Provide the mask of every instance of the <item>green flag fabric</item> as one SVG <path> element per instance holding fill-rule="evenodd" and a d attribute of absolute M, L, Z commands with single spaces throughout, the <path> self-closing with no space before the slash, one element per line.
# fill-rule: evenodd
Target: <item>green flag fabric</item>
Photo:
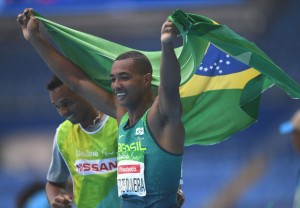
<path fill-rule="evenodd" d="M 175 49 L 181 68 L 181 75 L 180 94 L 184 111 L 182 119 L 186 130 L 186 146 L 195 144 L 202 145 L 209 145 L 218 143 L 226 139 L 235 133 L 248 127 L 257 120 L 260 100 L 260 95 L 268 88 L 275 84 L 293 98 L 300 98 L 300 86 L 281 69 L 262 51 L 254 44 L 237 34 L 225 25 L 218 24 L 209 18 L 195 14 L 186 13 L 180 10 L 176 10 L 168 17 L 180 31 L 183 42 L 182 46 Z M 143 51 L 124 46 L 83 32 L 77 31 L 49 20 L 36 13 L 35 16 L 44 24 L 53 40 L 65 55 L 76 64 L 94 81 L 100 86 L 111 92 L 110 80 L 109 76 L 112 63 L 119 54 L 131 50 L 136 50 L 145 54 L 151 61 L 153 68 L 153 78 L 152 85 L 157 87 L 159 83 L 159 74 L 161 51 Z"/>

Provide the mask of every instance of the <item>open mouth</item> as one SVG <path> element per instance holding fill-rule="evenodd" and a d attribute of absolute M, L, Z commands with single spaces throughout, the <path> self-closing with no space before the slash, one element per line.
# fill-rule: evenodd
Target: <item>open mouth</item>
<path fill-rule="evenodd" d="M 121 93 L 116 93 L 116 94 L 118 98 L 122 98 L 127 94 L 124 92 L 119 92 Z"/>

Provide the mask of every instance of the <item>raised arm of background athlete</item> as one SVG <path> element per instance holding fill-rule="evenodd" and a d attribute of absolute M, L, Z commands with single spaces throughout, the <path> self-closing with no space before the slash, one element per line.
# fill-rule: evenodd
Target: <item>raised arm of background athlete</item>
<path fill-rule="evenodd" d="M 49 42 L 39 31 L 39 22 L 33 15 L 33 10 L 30 8 L 26 8 L 23 13 L 18 15 L 17 21 L 21 24 L 24 37 L 35 49 L 51 70 L 55 74 L 74 91 L 79 94 L 87 100 L 97 108 L 104 113 L 112 117 L 116 118 L 116 103 L 115 96 L 107 92 L 91 81 L 83 72 L 83 71 L 74 64 L 69 60 L 55 50 L 55 49 Z"/>
<path fill-rule="evenodd" d="M 167 21 L 162 25 L 161 36 L 161 40 L 162 54 L 160 72 L 160 85 L 158 91 L 158 95 L 149 113 L 148 122 L 149 122 L 149 126 L 157 141 L 164 149 L 170 152 L 178 154 L 182 153 L 184 144 L 185 132 L 182 122 L 181 123 L 182 107 L 179 92 L 179 86 L 181 78 L 180 73 L 180 66 L 174 51 L 173 41 L 177 38 L 178 31 L 175 26 L 171 21 Z"/>

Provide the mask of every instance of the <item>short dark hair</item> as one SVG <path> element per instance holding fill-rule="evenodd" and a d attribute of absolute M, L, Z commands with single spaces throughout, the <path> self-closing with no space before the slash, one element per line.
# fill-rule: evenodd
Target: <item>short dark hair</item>
<path fill-rule="evenodd" d="M 48 82 L 47 86 L 47 90 L 52 91 L 64 84 L 56 75 L 53 75 L 49 82 Z"/>
<path fill-rule="evenodd" d="M 116 61 L 120 60 L 129 59 L 133 59 L 135 67 L 142 73 L 144 74 L 151 73 L 152 75 L 152 66 L 150 61 L 147 57 L 147 56 L 140 52 L 136 51 L 129 51 L 124 53 L 123 53 L 119 55 L 116 59 Z"/>

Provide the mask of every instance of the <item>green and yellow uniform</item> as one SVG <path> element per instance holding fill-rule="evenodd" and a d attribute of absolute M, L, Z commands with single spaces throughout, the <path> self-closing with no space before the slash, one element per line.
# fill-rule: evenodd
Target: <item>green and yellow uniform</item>
<path fill-rule="evenodd" d="M 73 125 L 71 122 L 67 121 L 63 122 L 58 128 L 56 134 L 56 141 L 58 149 L 71 175 L 73 183 L 73 190 L 74 198 L 77 208 L 106 208 L 108 207 L 115 208 L 119 207 L 119 198 L 117 194 L 117 145 L 117 124 L 115 119 L 106 116 L 102 126 L 94 132 L 89 132 L 85 130 L 78 124 Z M 60 182 L 59 179 L 53 181 L 48 173 L 48 180 L 54 182 Z"/>
<path fill-rule="evenodd" d="M 128 120 L 128 114 L 125 114 L 120 123 L 119 129 L 118 148 L 118 191 L 121 198 L 121 208 L 144 208 L 149 207 L 153 208 L 160 207 L 168 208 L 177 206 L 176 195 L 179 185 L 181 173 L 182 154 L 178 155 L 170 153 L 160 147 L 153 137 L 150 131 L 146 119 L 148 114 L 148 110 L 137 123 L 130 127 L 126 127 Z"/>

